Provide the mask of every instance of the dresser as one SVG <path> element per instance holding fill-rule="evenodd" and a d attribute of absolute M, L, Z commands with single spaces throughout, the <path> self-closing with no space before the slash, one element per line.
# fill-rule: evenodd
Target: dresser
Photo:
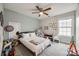
<path fill-rule="evenodd" d="M 2 52 L 3 40 L 3 29 L 0 25 L 0 57 Z"/>

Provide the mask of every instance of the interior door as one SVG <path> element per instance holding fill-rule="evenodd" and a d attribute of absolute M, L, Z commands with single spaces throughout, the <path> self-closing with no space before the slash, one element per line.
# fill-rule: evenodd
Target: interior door
<path fill-rule="evenodd" d="M 17 22 L 9 22 L 9 26 L 10 25 L 14 27 L 14 30 L 13 31 L 9 33 L 9 39 L 13 38 L 16 39 L 17 39 L 16 33 L 17 31 L 21 32 L 21 24 Z"/>
<path fill-rule="evenodd" d="M 0 25 L 0 55 L 1 55 L 3 43 L 3 29 Z"/>

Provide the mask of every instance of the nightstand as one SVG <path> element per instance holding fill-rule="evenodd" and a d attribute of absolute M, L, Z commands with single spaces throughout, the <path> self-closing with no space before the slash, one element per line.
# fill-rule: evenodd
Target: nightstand
<path fill-rule="evenodd" d="M 44 38 L 48 38 L 47 37 L 52 41 L 53 41 L 53 39 L 52 35 L 44 34 Z"/>

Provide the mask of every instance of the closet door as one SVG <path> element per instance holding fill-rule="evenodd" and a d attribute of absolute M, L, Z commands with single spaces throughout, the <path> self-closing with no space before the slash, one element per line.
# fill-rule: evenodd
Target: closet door
<path fill-rule="evenodd" d="M 0 25 L 0 57 L 1 55 L 3 43 L 3 29 Z"/>
<path fill-rule="evenodd" d="M 0 14 L 0 57 L 1 55 L 3 44 L 3 16 L 1 11 Z"/>

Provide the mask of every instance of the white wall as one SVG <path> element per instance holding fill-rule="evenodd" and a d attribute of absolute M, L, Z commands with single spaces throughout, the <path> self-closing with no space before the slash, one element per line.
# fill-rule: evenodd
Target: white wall
<path fill-rule="evenodd" d="M 58 31 L 58 22 L 56 18 L 54 17 L 51 18 L 49 18 L 42 20 L 41 21 L 41 25 L 39 26 L 42 26 L 43 32 L 46 34 L 53 35 L 51 34 L 56 35 Z M 45 31 L 44 26 L 48 26 L 48 30 L 46 30 Z"/>
<path fill-rule="evenodd" d="M 3 11 L 3 7 L 1 2 L 0 5 L 0 12 Z"/>
<path fill-rule="evenodd" d="M 76 17 L 76 44 L 79 50 L 79 5 L 77 6 Z"/>
<path fill-rule="evenodd" d="M 22 32 L 29 31 L 33 31 L 37 29 L 38 27 L 39 29 L 39 22 L 41 22 L 37 19 L 24 15 L 10 10 L 6 9 L 4 11 L 4 26 L 8 24 L 8 22 L 17 22 L 21 23 L 21 30 Z M 5 38 L 6 40 L 7 36 L 6 34 L 8 33 L 5 33 Z"/>
<path fill-rule="evenodd" d="M 45 19 L 41 21 L 42 24 L 41 25 L 42 27 L 50 25 L 49 24 L 49 23 L 53 23 L 53 22 L 58 23 L 58 20 L 61 20 L 70 19 L 71 17 L 72 21 L 72 34 L 74 37 L 74 19 L 75 15 L 74 17 L 75 11 L 73 11 L 71 12 L 66 13 L 59 15 L 53 17 L 55 17 L 54 20 L 52 16 L 52 18 Z M 59 36 L 59 38 L 61 42 L 70 43 L 71 37 L 67 36 L 66 37 L 64 36 Z M 46 31 L 44 29 L 44 32 L 50 34 L 54 32 L 51 28 L 51 31 L 50 29 Z M 55 26 L 58 27 L 58 24 Z M 55 31 L 58 32 L 58 30 Z M 52 19 L 52 20 L 51 21 L 51 19 Z M 55 21 L 56 21 L 57 22 L 55 22 Z"/>

